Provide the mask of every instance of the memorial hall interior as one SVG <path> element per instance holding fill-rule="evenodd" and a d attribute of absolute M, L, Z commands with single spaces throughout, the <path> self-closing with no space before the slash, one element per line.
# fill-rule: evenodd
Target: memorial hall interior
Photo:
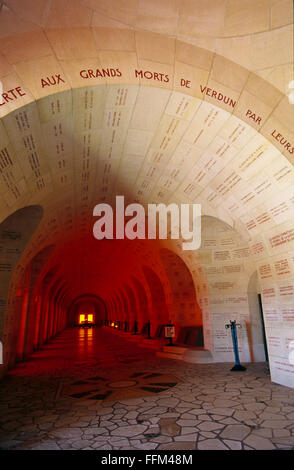
<path fill-rule="evenodd" d="M 294 448 L 294 133 L 293 0 L 6 0 L 0 3 L 0 282 L 0 334 L 2 362 L 0 366 L 0 440 L 3 448 L 190 449 L 257 449 Z M 95 205 L 104 203 L 114 207 L 118 195 L 124 196 L 125 204 L 201 204 L 201 247 L 196 250 L 183 250 L 182 239 L 96 239 L 93 235 Z M 235 360 L 230 321 L 237 322 L 239 358 L 247 371 L 230 372 Z M 79 425 L 82 405 L 91 417 L 89 434 Z M 165 325 L 173 325 L 175 336 L 170 340 L 165 337 Z M 82 321 L 94 322 L 95 328 L 82 328 Z M 156 406 L 152 416 L 148 412 L 152 402 Z M 130 417 L 123 420 L 122 408 Z M 67 418 L 60 415 L 67 406 Z"/>

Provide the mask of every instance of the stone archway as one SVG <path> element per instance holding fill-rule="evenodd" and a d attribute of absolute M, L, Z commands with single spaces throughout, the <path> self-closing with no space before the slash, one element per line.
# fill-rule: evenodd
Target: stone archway
<path fill-rule="evenodd" d="M 25 249 L 33 234 L 37 229 L 43 216 L 43 210 L 41 206 L 37 205 L 32 205 L 18 210 L 5 219 L 0 225 L 0 262 L 1 266 L 0 279 L 1 288 L 0 309 L 0 337 L 3 344 L 3 357 L 6 367 L 14 362 L 16 355 L 16 348 L 12 352 L 11 347 L 15 348 L 15 344 L 11 341 L 17 337 L 20 326 L 18 312 L 20 308 L 25 318 L 28 310 L 30 277 L 31 275 L 29 266 L 25 269 L 16 271 L 15 269 L 22 253 Z M 26 319 L 23 323 L 23 335 L 25 335 Z M 20 285 L 21 280 L 23 279 L 26 272 L 25 284 Z M 0 374 L 3 367 L 0 363 Z"/>
<path fill-rule="evenodd" d="M 196 292 L 192 275 L 189 269 L 180 256 L 170 250 L 164 248 L 160 250 L 160 256 L 170 283 L 172 295 L 173 313 L 173 323 L 177 326 L 176 331 L 177 343 L 182 344 L 201 347 L 204 345 L 203 336 L 203 321 L 202 312 L 197 300 Z"/>
<path fill-rule="evenodd" d="M 101 298 L 95 295 L 91 294 L 83 294 L 74 300 L 69 309 L 68 318 L 68 325 L 73 326 L 74 324 L 78 324 L 78 317 L 82 311 L 93 313 L 95 318 L 94 323 L 98 326 L 106 325 L 104 324 L 107 319 L 107 312 L 105 304 Z"/>
<path fill-rule="evenodd" d="M 147 323 L 149 319 L 149 315 L 148 298 L 145 290 L 143 286 L 139 280 L 132 276 L 131 280 L 135 288 L 135 291 L 137 295 L 138 300 L 138 304 L 140 311 L 139 310 L 140 315 L 138 316 L 139 328 L 140 331 L 144 328 Z"/>
<path fill-rule="evenodd" d="M 173 315 L 174 321 L 178 326 L 197 325 L 202 325 L 202 313 L 199 305 L 197 301 L 196 293 L 192 276 L 188 268 L 182 259 L 176 254 L 170 250 L 164 248 L 160 250 L 160 256 L 170 283 L 173 297 Z"/>
<path fill-rule="evenodd" d="M 151 328 L 151 334 L 155 334 L 155 336 L 162 336 L 163 332 L 162 327 L 165 324 L 169 323 L 171 320 L 170 312 L 168 308 L 164 290 L 163 286 L 160 279 L 156 273 L 150 268 L 146 266 L 143 266 L 142 269 L 150 290 L 152 301 L 152 313 L 150 314 Z"/>

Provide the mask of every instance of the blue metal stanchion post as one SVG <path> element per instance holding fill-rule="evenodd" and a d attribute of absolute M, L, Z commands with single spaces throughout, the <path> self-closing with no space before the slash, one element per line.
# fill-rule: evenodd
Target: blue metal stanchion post
<path fill-rule="evenodd" d="M 230 328 L 232 337 L 234 351 L 235 359 L 235 364 L 231 370 L 232 371 L 245 371 L 247 367 L 242 366 L 240 363 L 238 346 L 237 327 L 237 326 L 241 327 L 241 325 L 236 323 L 236 321 L 230 321 L 230 324 L 225 325 L 226 329 Z"/>

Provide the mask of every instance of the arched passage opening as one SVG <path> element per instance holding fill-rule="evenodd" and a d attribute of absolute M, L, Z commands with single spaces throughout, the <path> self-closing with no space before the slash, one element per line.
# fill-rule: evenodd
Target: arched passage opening
<path fill-rule="evenodd" d="M 138 325 L 139 331 L 143 332 L 141 333 L 146 333 L 147 329 L 147 323 L 149 320 L 149 313 L 148 298 L 145 290 L 143 286 L 139 280 L 132 276 L 131 280 L 134 286 L 136 294 L 137 294 L 139 313 L 138 318 Z"/>
<path fill-rule="evenodd" d="M 134 293 L 132 289 L 129 285 L 125 285 L 124 288 L 128 297 L 130 307 L 129 312 L 129 323 L 130 321 L 129 330 L 132 331 L 138 331 L 138 314 L 136 300 Z"/>
<path fill-rule="evenodd" d="M 118 291 L 118 296 L 120 300 L 120 305 L 122 306 L 123 312 L 123 318 L 125 323 L 124 327 L 125 331 L 130 331 L 131 325 L 131 320 L 132 318 L 130 314 L 130 307 L 127 296 L 126 295 L 122 288 L 121 287 Z"/>
<path fill-rule="evenodd" d="M 114 296 L 114 305 L 113 316 L 108 319 L 113 320 L 111 319 L 117 320 L 120 322 L 120 326 L 122 327 L 124 326 L 125 328 L 125 323 L 123 326 L 123 323 L 127 321 L 127 315 L 125 311 L 125 306 L 124 302 L 118 292 L 116 292 Z"/>
<path fill-rule="evenodd" d="M 150 268 L 146 266 L 143 266 L 142 269 L 150 290 L 152 305 L 152 312 L 150 312 L 151 334 L 157 337 L 162 337 L 164 334 L 164 325 L 171 322 L 171 312 L 169 311 L 163 285 L 158 275 Z"/>
<path fill-rule="evenodd" d="M 190 271 L 182 259 L 176 254 L 170 250 L 164 248 L 160 250 L 160 256 L 168 277 L 171 286 L 173 307 L 173 321 L 177 328 L 177 343 L 192 346 L 203 347 L 203 326 L 202 312 L 197 300 L 195 288 L 192 276 Z"/>
<path fill-rule="evenodd" d="M 88 321 L 98 326 L 105 325 L 107 318 L 107 312 L 105 304 L 103 300 L 99 297 L 95 295 L 91 294 L 83 294 L 74 300 L 69 308 L 68 313 L 68 326 L 74 326 L 79 324 L 84 321 Z"/>
<path fill-rule="evenodd" d="M 17 210 L 3 221 L 0 225 L 0 283 L 1 287 L 0 302 L 0 338 L 3 344 L 3 361 L 6 367 L 11 366 L 19 354 L 23 358 L 26 338 L 27 318 L 30 299 L 35 279 L 33 270 L 34 264 L 24 267 L 24 265 L 17 270 L 15 269 L 22 253 L 25 251 L 26 247 L 37 228 L 43 216 L 43 210 L 41 206 L 37 205 L 33 205 Z M 14 346 L 18 343 L 18 352 Z M 0 363 L 0 374 L 3 366 Z M 21 334 L 22 340 L 17 339 Z"/>
<path fill-rule="evenodd" d="M 40 318 L 40 325 L 38 329 L 38 336 L 36 339 L 36 346 L 38 347 L 45 343 L 47 343 L 53 335 L 54 336 L 57 332 L 57 330 L 54 330 L 54 322 L 57 311 L 55 305 L 56 298 L 56 294 L 59 290 L 62 284 L 62 280 L 58 275 L 58 265 L 54 265 L 51 269 L 47 270 L 42 276 L 40 282 L 40 286 L 39 295 L 42 295 L 41 306 L 42 312 Z M 62 325 L 59 330 L 65 327 L 65 317 L 63 317 Z"/>

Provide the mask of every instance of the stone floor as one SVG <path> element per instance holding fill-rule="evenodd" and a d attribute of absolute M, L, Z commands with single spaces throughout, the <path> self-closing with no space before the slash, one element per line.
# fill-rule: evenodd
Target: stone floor
<path fill-rule="evenodd" d="M 156 357 L 154 353 L 120 337 L 103 328 L 92 330 L 67 330 L 25 362 L 18 365 L 0 383 L 0 449 L 129 449 L 158 450 L 176 449 L 180 450 L 277 449 L 294 449 L 294 390 L 270 382 L 267 364 L 248 364 L 246 372 L 230 372 L 231 364 L 191 364 Z"/>

